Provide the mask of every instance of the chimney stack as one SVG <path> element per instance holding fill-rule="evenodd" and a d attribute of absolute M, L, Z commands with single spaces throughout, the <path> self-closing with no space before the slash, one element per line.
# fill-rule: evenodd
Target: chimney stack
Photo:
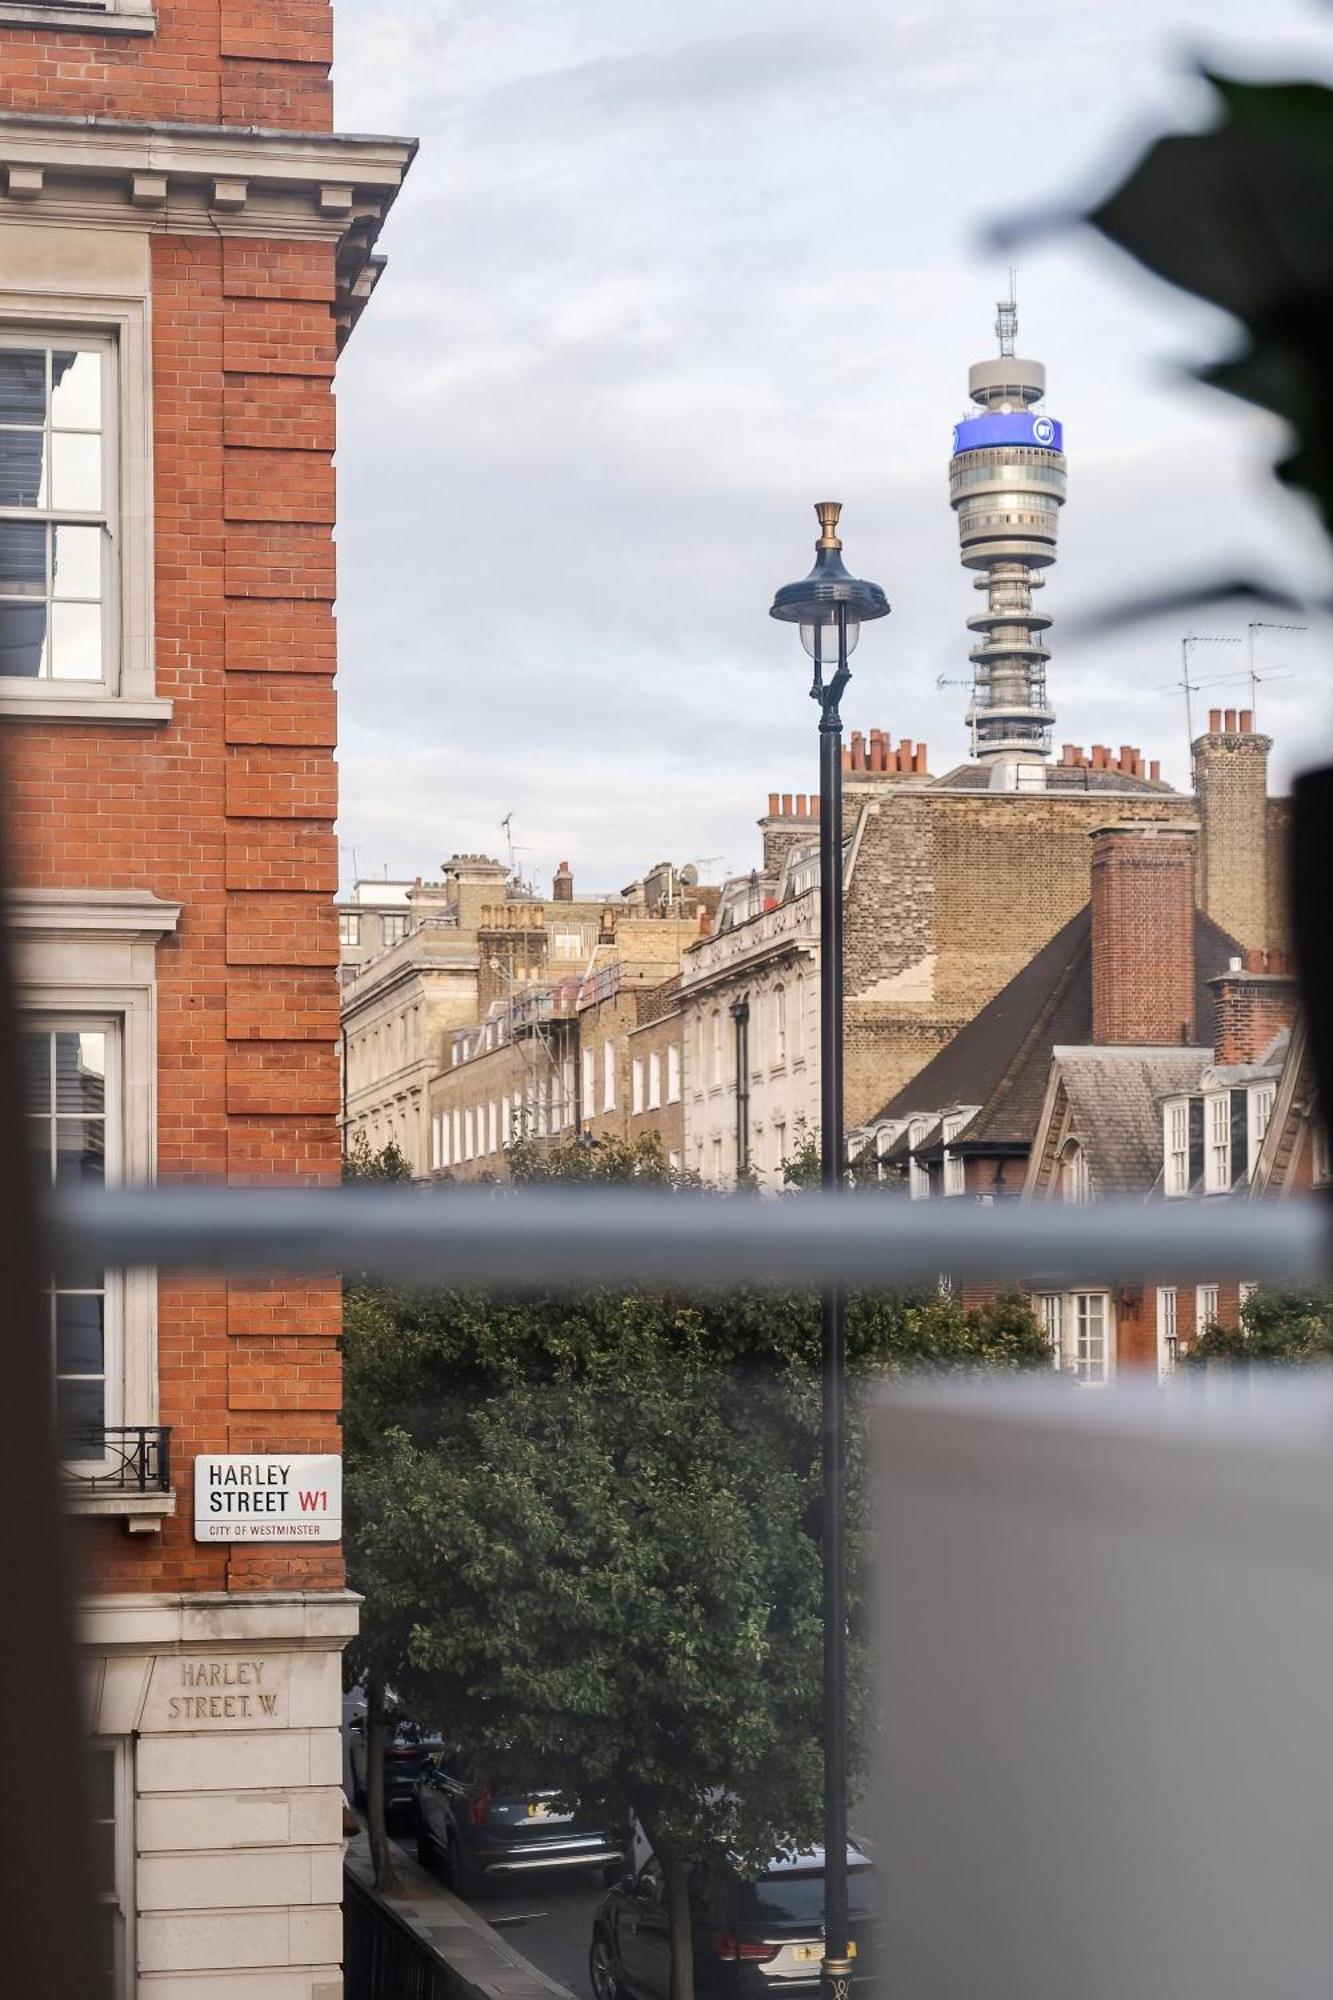
<path fill-rule="evenodd" d="M 1098 1044 L 1176 1046 L 1195 1040 L 1194 884 L 1197 828 L 1193 822 L 1125 822 L 1100 827 L 1093 832 L 1091 868 L 1093 1041 Z"/>
<path fill-rule="evenodd" d="M 1215 999 L 1216 1013 L 1214 1059 L 1220 1064 L 1259 1063 L 1279 1033 L 1292 1025 L 1299 1002 L 1299 983 L 1294 970 L 1282 952 L 1249 951 L 1241 958 L 1233 958 L 1229 971 L 1208 982 Z"/>
<path fill-rule="evenodd" d="M 1200 825 L 1199 906 L 1245 950 L 1266 949 L 1285 937 L 1286 916 L 1280 860 L 1273 850 L 1282 825 L 1281 809 L 1271 814 L 1267 786 L 1267 765 L 1272 739 L 1253 730 L 1253 711 L 1210 710 L 1208 731 L 1193 744 L 1193 767 Z"/>
<path fill-rule="evenodd" d="M 573 902 L 573 877 L 568 861 L 562 860 L 558 865 L 553 881 L 553 901 L 558 902 Z"/>

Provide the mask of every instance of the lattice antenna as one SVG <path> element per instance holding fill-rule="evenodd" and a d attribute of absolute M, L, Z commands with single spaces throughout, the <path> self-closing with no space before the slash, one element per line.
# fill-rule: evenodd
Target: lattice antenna
<path fill-rule="evenodd" d="M 1009 267 L 1009 289 L 1007 299 L 997 302 L 997 315 L 995 331 L 999 344 L 999 352 L 1002 357 L 1013 357 L 1016 351 L 1017 316 L 1016 282 L 1017 272 L 1015 267 Z"/>

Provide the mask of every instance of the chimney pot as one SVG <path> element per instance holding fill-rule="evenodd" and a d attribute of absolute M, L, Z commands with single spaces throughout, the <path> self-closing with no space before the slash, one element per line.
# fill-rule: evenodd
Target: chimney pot
<path fill-rule="evenodd" d="M 812 816 L 818 817 L 820 811 L 821 801 L 821 796 L 817 794 L 810 795 L 810 804 Z"/>
<path fill-rule="evenodd" d="M 792 795 L 783 794 L 781 801 L 781 810 L 783 818 L 790 818 L 792 815 L 792 805 L 793 807 Z"/>
<path fill-rule="evenodd" d="M 928 775 L 928 752 L 926 743 L 922 742 L 917 744 L 914 751 L 913 768 L 915 775 Z"/>
<path fill-rule="evenodd" d="M 1214 735 L 1222 733 L 1222 709 L 1209 709 L 1209 733 Z"/>
<path fill-rule="evenodd" d="M 1152 760 L 1149 766 L 1149 778 L 1155 782 L 1160 781 L 1160 760 Z"/>
<path fill-rule="evenodd" d="M 1224 712 L 1224 722 L 1225 732 L 1229 734 L 1236 734 L 1236 710 L 1228 708 Z"/>
<path fill-rule="evenodd" d="M 1243 709 L 1238 714 L 1239 733 L 1247 735 L 1253 733 L 1253 710 Z"/>
<path fill-rule="evenodd" d="M 778 794 L 770 793 L 768 796 L 768 816 L 775 817 L 779 816 L 780 799 Z"/>

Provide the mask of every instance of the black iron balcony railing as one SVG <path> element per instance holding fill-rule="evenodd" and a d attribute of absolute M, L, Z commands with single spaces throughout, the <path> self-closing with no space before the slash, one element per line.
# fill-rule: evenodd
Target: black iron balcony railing
<path fill-rule="evenodd" d="M 64 1428 L 61 1433 L 62 1476 L 66 1484 L 86 1493 L 170 1492 L 170 1426 L 91 1426 Z"/>

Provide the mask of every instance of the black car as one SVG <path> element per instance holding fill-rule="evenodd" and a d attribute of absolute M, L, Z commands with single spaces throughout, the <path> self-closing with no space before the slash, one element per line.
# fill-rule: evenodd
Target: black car
<path fill-rule="evenodd" d="M 690 1878 L 696 1990 L 703 2000 L 801 2000 L 818 1993 L 823 1952 L 824 1882 L 822 1849 L 772 1863 L 762 1876 L 748 1882 L 726 1861 L 694 1867 Z M 670 1938 L 664 1877 L 654 1857 L 631 1879 L 610 1890 L 595 1912 L 590 1958 L 590 1978 L 595 2000 L 669 2000 L 671 1967 Z M 850 1924 L 854 1949 L 853 1985 L 867 1990 L 872 1977 L 875 1870 L 859 1846 L 848 1846 Z"/>
<path fill-rule="evenodd" d="M 414 1807 L 416 1782 L 431 1759 L 442 1748 L 439 1736 L 423 1730 L 401 1716 L 387 1725 L 384 1755 L 384 1793 L 386 1817 L 407 1814 Z M 368 1777 L 368 1729 L 363 1712 L 348 1722 L 349 1754 L 354 1802 L 362 1807 L 366 1804 Z"/>
<path fill-rule="evenodd" d="M 512 1775 L 488 1779 L 474 1758 L 446 1748 L 432 1757 L 415 1785 L 419 1857 L 424 1867 L 442 1867 L 457 1893 L 472 1894 L 487 1880 L 554 1870 L 596 1870 L 604 1880 L 615 1880 L 625 1873 L 632 1848 L 630 1827 L 608 1829 L 602 1816 L 539 1781 L 517 1784 Z"/>

